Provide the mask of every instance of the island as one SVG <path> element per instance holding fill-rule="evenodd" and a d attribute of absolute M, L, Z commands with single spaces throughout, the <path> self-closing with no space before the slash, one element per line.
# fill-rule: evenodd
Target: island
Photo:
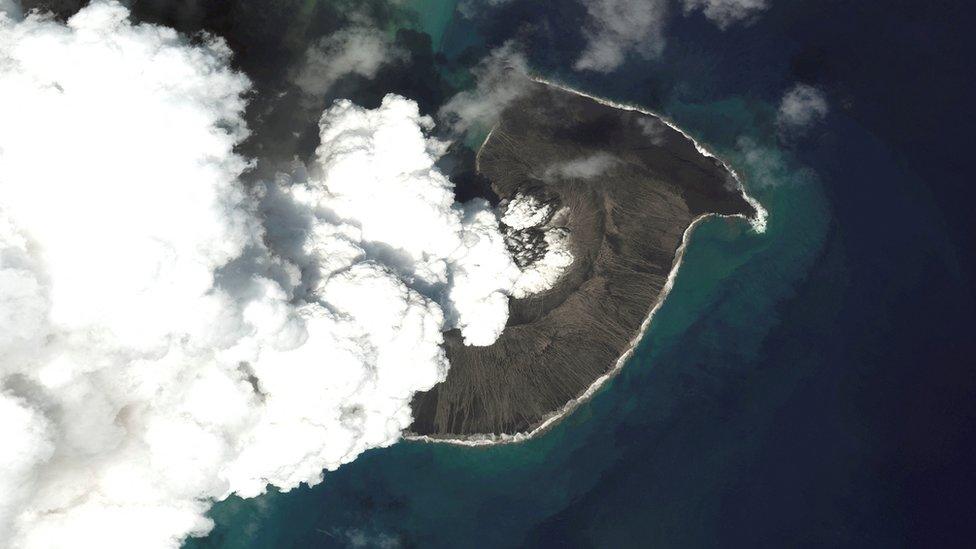
<path fill-rule="evenodd" d="M 478 153 L 477 168 L 504 204 L 528 200 L 543 212 L 544 221 L 524 231 L 511 231 L 510 246 L 521 268 L 545 259 L 549 232 L 562 235 L 572 259 L 549 288 L 510 299 L 510 317 L 504 331 L 492 346 L 465 346 L 457 330 L 445 333 L 445 348 L 451 367 L 445 381 L 413 398 L 414 419 L 407 438 L 475 444 L 521 440 L 543 430 L 592 393 L 621 367 L 671 287 L 689 233 L 698 220 L 711 215 L 736 216 L 760 222 L 765 212 L 744 191 L 733 171 L 673 125 L 653 114 L 599 100 L 550 83 L 531 80 L 528 91 L 507 106 Z"/>

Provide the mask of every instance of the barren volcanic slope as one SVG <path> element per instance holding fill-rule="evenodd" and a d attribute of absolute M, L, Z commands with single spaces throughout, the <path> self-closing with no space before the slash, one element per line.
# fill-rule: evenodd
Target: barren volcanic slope
<path fill-rule="evenodd" d="M 569 213 L 559 223 L 569 229 L 573 263 L 550 290 L 510 302 L 511 316 L 505 331 L 491 347 L 463 346 L 459 333 L 446 333 L 446 350 L 452 366 L 445 382 L 415 397 L 413 433 L 441 439 L 528 432 L 583 393 L 600 377 L 613 370 L 660 296 L 676 258 L 684 231 L 697 217 L 708 213 L 753 217 L 757 212 L 743 197 L 730 173 L 717 161 L 700 153 L 689 139 L 651 115 L 615 108 L 550 85 L 532 82 L 529 93 L 507 108 L 480 152 L 479 169 L 491 182 L 493 190 L 504 200 L 523 193 Z"/>

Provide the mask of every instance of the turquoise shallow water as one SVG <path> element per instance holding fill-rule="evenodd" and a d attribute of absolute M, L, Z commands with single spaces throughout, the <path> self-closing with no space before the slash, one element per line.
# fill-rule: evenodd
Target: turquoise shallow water
<path fill-rule="evenodd" d="M 899 53 L 890 44 L 947 25 L 944 14 L 912 6 L 782 1 L 751 26 L 720 32 L 699 18 L 678 18 L 669 29 L 669 46 L 662 60 L 634 61 L 612 75 L 577 75 L 566 70 L 579 49 L 578 7 L 544 2 L 509 2 L 488 19 L 471 21 L 449 14 L 450 2 L 416 20 L 447 59 L 504 42 L 527 21 L 539 28 L 530 40 L 532 65 L 589 92 L 661 111 L 728 160 L 771 214 L 766 234 L 757 235 L 741 220 L 710 219 L 696 228 L 672 293 L 626 367 L 587 402 L 543 436 L 521 444 L 472 448 L 410 442 L 370 451 L 326 477 L 320 486 L 218 503 L 210 513 L 217 525 L 210 537 L 188 541 L 187 547 L 281 547 L 406 546 L 435 547 L 595 546 L 615 547 L 906 546 L 943 539 L 969 518 L 961 495 L 974 486 L 966 442 L 973 413 L 968 390 L 974 385 L 961 335 L 974 326 L 966 243 L 958 149 L 965 136 L 953 134 L 955 111 L 931 97 L 929 86 L 896 71 L 907 62 L 919 68 L 932 60 Z M 826 122 L 801 142 L 779 141 L 773 121 L 778 97 L 798 79 L 819 83 L 830 92 L 832 111 Z M 941 95 L 960 89 L 951 70 L 925 73 Z M 910 102 L 924 114 L 889 115 Z"/>

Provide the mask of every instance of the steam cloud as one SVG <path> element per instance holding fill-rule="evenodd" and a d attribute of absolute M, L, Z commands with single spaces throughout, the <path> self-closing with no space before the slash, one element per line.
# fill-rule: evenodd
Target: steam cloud
<path fill-rule="evenodd" d="M 548 181 L 554 181 L 562 179 L 590 179 L 601 175 L 621 162 L 619 158 L 603 151 L 589 155 L 572 159 L 545 167 L 542 178 Z M 642 129 L 647 125 L 642 125 Z"/>
<path fill-rule="evenodd" d="M 469 344 L 489 344 L 506 324 L 508 294 L 520 273 L 505 250 L 495 215 L 484 202 L 454 204 L 451 183 L 433 166 L 445 146 L 427 136 L 432 124 L 410 100 L 389 95 L 375 111 L 340 101 L 321 116 L 321 144 L 311 164 L 247 192 L 239 179 L 252 163 L 234 151 L 248 131 L 242 119 L 249 80 L 229 67 L 231 52 L 221 40 L 209 37 L 194 45 L 171 29 L 129 23 L 127 9 L 116 3 L 97 0 L 63 24 L 33 13 L 20 21 L 0 15 L 0 278 L 0 540 L 12 547 L 177 547 L 187 535 L 204 535 L 213 525 L 204 515 L 213 501 L 234 493 L 253 498 L 272 484 L 285 490 L 322 481 L 322 469 L 334 469 L 369 448 L 393 444 L 411 420 L 410 397 L 443 379 L 449 366 L 441 348 L 442 330 L 457 326 Z"/>
<path fill-rule="evenodd" d="M 507 42 L 500 47 L 493 50 L 473 68 L 472 72 L 476 79 L 476 87 L 455 94 L 440 110 L 440 116 L 448 121 L 453 131 L 461 133 L 473 130 L 487 132 L 496 124 L 500 115 L 508 105 L 522 97 L 529 89 L 530 84 L 528 63 L 524 55 L 513 42 Z"/>
<path fill-rule="evenodd" d="M 666 29 L 671 13 L 672 0 L 580 0 L 587 13 L 587 20 L 582 32 L 587 44 L 573 65 L 576 70 L 609 73 L 621 66 L 630 55 L 636 55 L 645 59 L 657 57 L 663 52 L 667 42 Z M 719 29 L 724 30 L 738 23 L 748 23 L 769 7 L 769 0 L 680 0 L 680 6 L 685 17 L 699 11 Z M 457 5 L 459 10 L 465 17 L 472 17 L 480 11 L 508 4 L 512 0 L 464 0 Z"/>
<path fill-rule="evenodd" d="M 550 290 L 567 270 L 574 260 L 569 238 L 569 229 L 565 226 L 568 215 L 567 207 L 555 212 L 553 206 L 540 203 L 534 196 L 518 193 L 505 204 L 502 220 L 505 225 L 506 237 L 521 268 L 521 272 L 512 289 L 512 296 L 520 298 Z M 538 238 L 541 234 L 541 243 Z"/>
<path fill-rule="evenodd" d="M 777 115 L 777 124 L 782 132 L 800 132 L 811 125 L 823 119 L 830 110 L 824 93 L 817 88 L 804 84 L 797 84 L 786 92 L 781 100 Z"/>
<path fill-rule="evenodd" d="M 582 0 L 589 17 L 583 33 L 588 43 L 574 65 L 574 69 L 608 73 L 620 67 L 629 55 L 637 55 L 646 59 L 660 56 L 666 45 L 666 28 L 670 14 L 670 0 Z M 768 0 L 681 0 L 685 16 L 699 10 L 720 29 L 724 30 L 736 23 L 750 20 L 768 7 Z"/>
<path fill-rule="evenodd" d="M 705 16 L 717 26 L 723 30 L 738 22 L 748 20 L 768 8 L 768 0 L 682 0 L 684 8 L 686 14 L 700 9 Z"/>
<path fill-rule="evenodd" d="M 383 65 L 404 58 L 405 53 L 395 48 L 388 36 L 378 30 L 367 27 L 355 27 L 341 30 L 321 39 L 306 50 L 304 62 L 294 81 L 305 94 L 314 97 L 320 97 L 345 75 L 354 74 L 369 78 L 373 78 Z"/>
<path fill-rule="evenodd" d="M 588 43 L 574 65 L 575 69 L 602 72 L 609 72 L 620 66 L 628 53 L 635 53 L 645 58 L 651 58 L 661 54 L 665 44 L 664 30 L 668 14 L 668 2 L 664 0 L 583 0 L 590 20 L 583 31 Z"/>

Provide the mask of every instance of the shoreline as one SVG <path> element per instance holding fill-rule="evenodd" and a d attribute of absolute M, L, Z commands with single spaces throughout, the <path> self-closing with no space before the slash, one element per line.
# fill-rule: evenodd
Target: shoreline
<path fill-rule="evenodd" d="M 473 435 L 460 438 L 446 438 L 404 433 L 402 440 L 417 442 L 449 444 L 472 447 L 520 443 L 531 439 L 545 432 L 571 413 L 580 405 L 588 400 L 610 380 L 620 372 L 648 331 L 654 317 L 665 301 L 672 289 L 693 231 L 699 223 L 710 217 L 731 218 L 741 218 L 747 221 L 757 234 L 765 232 L 768 213 L 757 200 L 748 194 L 739 176 L 727 162 L 710 151 L 679 127 L 662 115 L 631 105 L 622 104 L 599 98 L 561 84 L 538 77 L 529 77 L 534 81 L 555 87 L 593 100 L 601 104 L 624 110 L 640 112 L 657 118 L 689 140 L 701 155 L 717 160 L 726 171 L 730 173 L 743 199 L 756 210 L 755 219 L 739 214 L 728 215 L 709 213 L 696 217 L 683 232 L 681 243 L 675 251 L 674 262 L 665 284 L 635 336 L 631 340 L 629 345 L 610 370 L 598 378 L 582 393 L 548 416 L 530 430 L 511 434 L 487 434 Z M 493 132 L 493 126 L 476 154 L 476 168 L 481 151 Z"/>

